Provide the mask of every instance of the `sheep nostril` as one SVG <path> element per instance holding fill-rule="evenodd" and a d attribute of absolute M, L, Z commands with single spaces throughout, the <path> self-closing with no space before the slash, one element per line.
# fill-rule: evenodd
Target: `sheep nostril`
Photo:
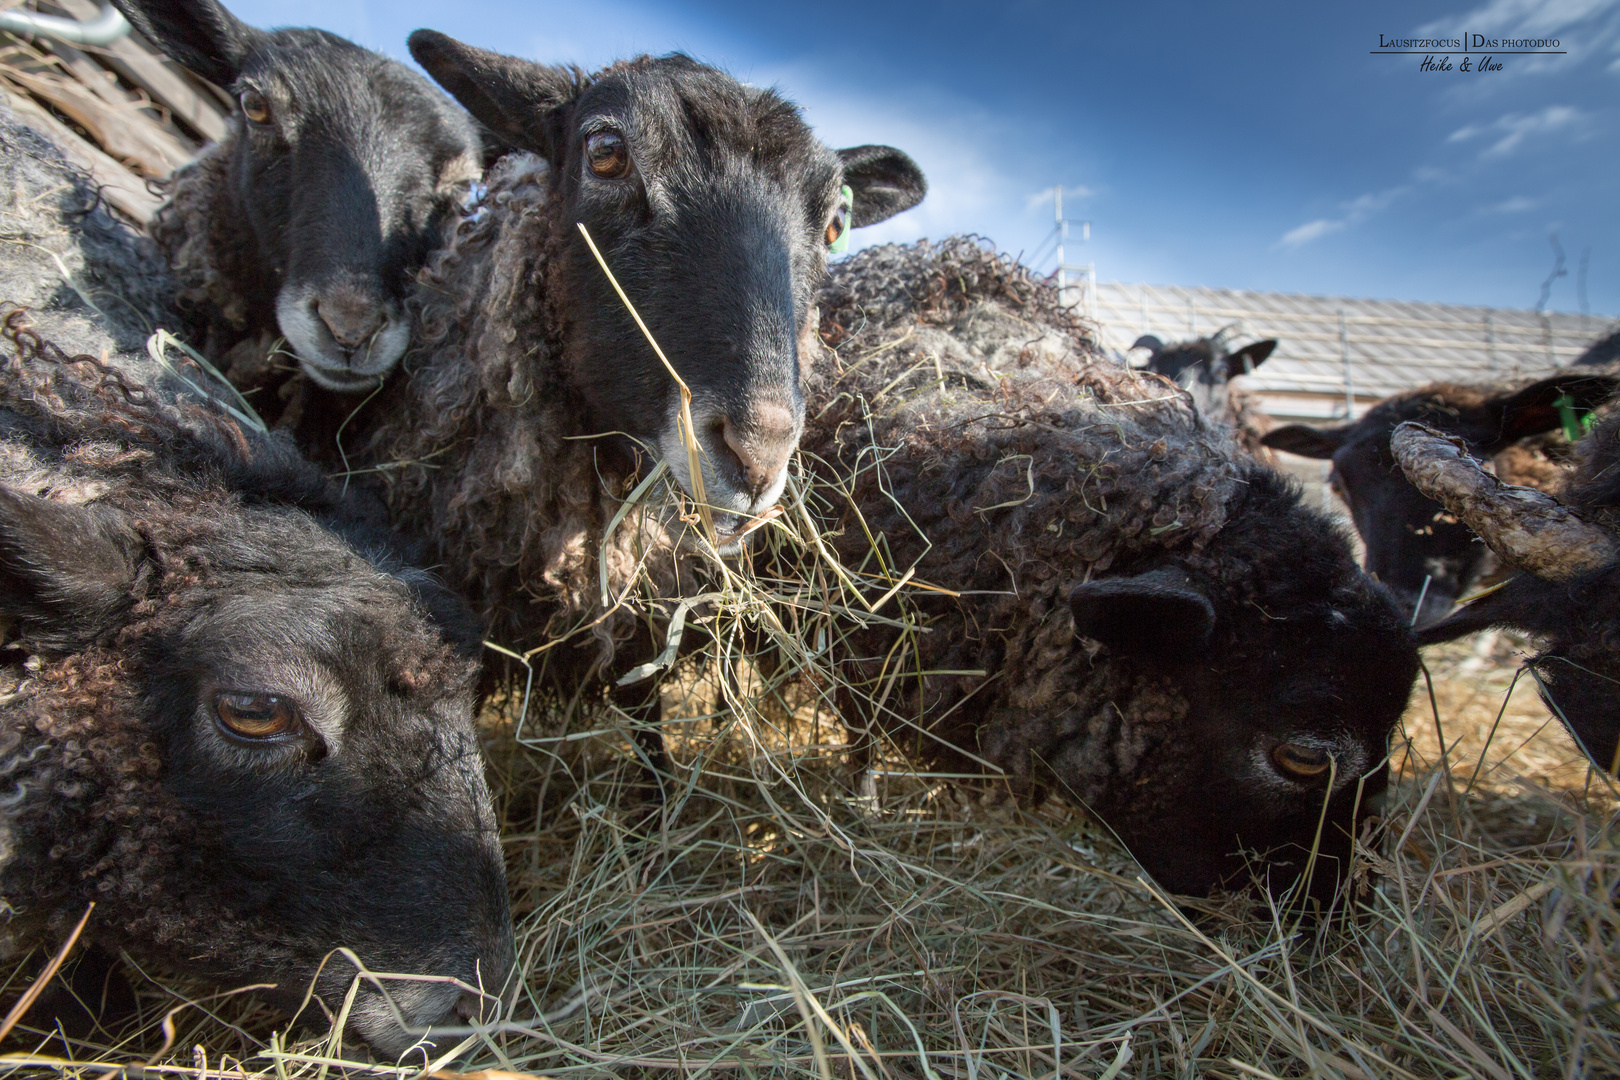
<path fill-rule="evenodd" d="M 316 312 L 327 327 L 336 343 L 347 352 L 355 350 L 380 329 L 384 321 L 382 306 L 373 300 L 349 290 L 339 290 L 319 298 L 316 303 Z"/>
<path fill-rule="evenodd" d="M 490 998 L 471 992 L 463 992 L 453 1005 L 452 1014 L 461 1021 L 474 1024 L 483 1022 L 493 1010 L 495 1003 Z"/>
<path fill-rule="evenodd" d="M 775 405 L 759 405 L 750 410 L 747 424 L 740 424 L 727 417 L 723 425 L 724 440 L 741 466 L 745 488 L 751 495 L 758 496 L 772 485 L 785 467 L 793 449 L 797 427 L 792 413 L 786 408 Z"/>

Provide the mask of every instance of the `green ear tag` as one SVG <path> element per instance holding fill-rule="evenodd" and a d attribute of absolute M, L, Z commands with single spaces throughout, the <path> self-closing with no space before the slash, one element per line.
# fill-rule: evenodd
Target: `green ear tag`
<path fill-rule="evenodd" d="M 1590 430 L 1592 413 L 1588 410 L 1584 416 L 1579 415 L 1572 396 L 1566 393 L 1558 396 L 1552 403 L 1559 414 L 1565 436 L 1571 442 L 1578 441 L 1586 430 Z"/>
<path fill-rule="evenodd" d="M 833 254 L 840 254 L 847 251 L 849 244 L 849 235 L 852 227 L 853 211 L 853 192 L 850 186 L 844 185 L 841 189 L 840 208 L 838 212 L 838 218 L 842 223 L 842 228 L 837 238 L 828 247 L 828 253 Z"/>

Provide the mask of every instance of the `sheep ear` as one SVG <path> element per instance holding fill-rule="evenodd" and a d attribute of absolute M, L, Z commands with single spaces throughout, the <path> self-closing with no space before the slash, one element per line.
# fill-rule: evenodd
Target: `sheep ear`
<path fill-rule="evenodd" d="M 1563 372 L 1534 383 L 1518 391 L 1492 401 L 1489 405 L 1499 412 L 1499 440 L 1482 449 L 1487 453 L 1518 439 L 1552 430 L 1564 422 L 1557 402 L 1566 395 L 1575 409 L 1583 412 L 1592 410 L 1606 401 L 1620 383 L 1616 378 L 1606 375 Z"/>
<path fill-rule="evenodd" d="M 1161 656 L 1186 655 L 1208 644 L 1215 624 L 1215 610 L 1207 597 L 1196 589 L 1186 574 L 1173 569 L 1163 569 L 1129 577 L 1109 578 L 1080 585 L 1069 596 L 1077 634 L 1102 642 L 1112 650 Z"/>
<path fill-rule="evenodd" d="M 1227 355 L 1224 359 L 1226 378 L 1232 378 L 1252 371 L 1263 363 L 1272 353 L 1279 343 L 1276 339 L 1265 339 L 1246 346 Z"/>
<path fill-rule="evenodd" d="M 504 143 L 516 149 L 537 153 L 556 164 L 562 150 L 555 135 L 552 113 L 578 96 L 588 81 L 578 69 L 548 66 L 476 48 L 432 30 L 418 29 L 407 40 L 412 57 L 476 119 Z"/>
<path fill-rule="evenodd" d="M 883 221 L 918 204 L 927 194 L 927 182 L 921 170 L 910 157 L 894 148 L 878 144 L 837 150 L 837 154 L 843 163 L 844 181 L 854 192 L 852 227 L 863 227 Z"/>
<path fill-rule="evenodd" d="M 460 596 L 425 571 L 411 570 L 397 575 L 407 586 L 430 620 L 459 655 L 469 659 L 477 658 L 481 654 L 486 634 L 485 624 Z"/>
<path fill-rule="evenodd" d="M 1350 429 L 1348 425 L 1335 428 L 1317 428 L 1301 424 L 1291 424 L 1274 429 L 1262 437 L 1261 442 L 1265 446 L 1310 458 L 1330 459 L 1344 443 Z"/>
<path fill-rule="evenodd" d="M 228 86 L 237 78 L 259 31 L 243 23 L 215 0 L 113 0 L 114 5 L 140 34 L 178 63 L 217 85 Z"/>
<path fill-rule="evenodd" d="M 0 615 L 20 619 L 28 642 L 43 648 L 67 651 L 82 647 L 108 629 L 129 604 L 140 563 L 141 542 L 118 511 L 103 506 L 66 504 L 0 488 Z"/>

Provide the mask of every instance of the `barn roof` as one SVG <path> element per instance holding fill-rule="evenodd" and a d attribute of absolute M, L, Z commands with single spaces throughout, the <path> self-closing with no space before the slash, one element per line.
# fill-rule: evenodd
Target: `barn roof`
<path fill-rule="evenodd" d="M 1221 289 L 1103 282 L 1081 300 L 1082 310 L 1097 322 L 1102 345 L 1121 358 L 1140 334 L 1152 334 L 1167 342 L 1211 334 L 1229 326 L 1228 341 L 1238 345 L 1260 338 L 1279 338 L 1278 349 L 1244 384 L 1261 393 L 1272 416 L 1314 419 L 1344 416 L 1347 389 L 1353 394 L 1357 414 L 1380 398 L 1434 381 L 1493 382 L 1541 375 L 1570 363 L 1596 339 L 1614 330 L 1620 322 L 1610 317 L 1526 310 Z"/>

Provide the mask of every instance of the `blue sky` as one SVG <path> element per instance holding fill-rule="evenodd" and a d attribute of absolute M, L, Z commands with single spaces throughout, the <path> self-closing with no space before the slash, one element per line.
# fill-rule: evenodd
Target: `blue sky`
<path fill-rule="evenodd" d="M 976 231 L 1012 252 L 1037 253 L 1052 228 L 1051 188 L 1063 185 L 1067 217 L 1093 222 L 1090 244 L 1070 243 L 1069 262 L 1095 262 L 1099 279 L 1531 307 L 1555 262 L 1549 235 L 1558 234 L 1568 274 L 1553 282 L 1548 308 L 1579 312 L 1582 257 L 1587 305 L 1595 315 L 1620 311 L 1620 0 L 1520 0 L 1320 3 L 899 3 L 762 3 L 737 0 L 455 0 L 235 0 L 231 9 L 255 25 L 317 25 L 403 58 L 405 35 L 420 25 L 517 56 L 596 67 L 631 53 L 684 50 L 747 81 L 783 88 L 829 145 L 886 142 L 911 152 L 931 179 L 923 206 L 852 237 L 859 244 Z M 1559 39 L 1566 56 L 1500 56 L 1502 71 L 1470 72 L 1421 72 L 1421 56 L 1368 55 L 1380 38 L 1465 34 Z"/>

